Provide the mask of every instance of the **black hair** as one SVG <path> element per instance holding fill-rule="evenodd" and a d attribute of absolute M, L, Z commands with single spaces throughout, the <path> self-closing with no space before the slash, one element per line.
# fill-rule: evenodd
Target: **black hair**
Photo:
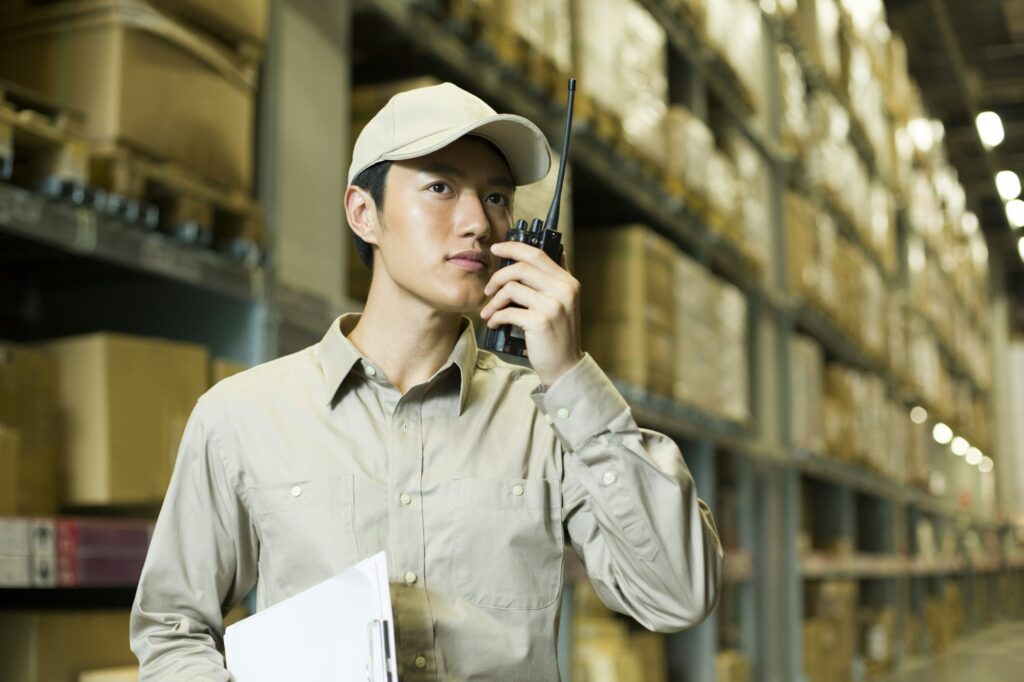
<path fill-rule="evenodd" d="M 386 160 L 374 164 L 364 169 L 358 173 L 351 183 L 369 193 L 375 204 L 378 212 L 382 211 L 387 175 L 393 161 Z M 372 247 L 353 231 L 352 236 L 355 250 L 361 261 L 371 270 L 373 269 L 373 256 Z"/>
<path fill-rule="evenodd" d="M 387 176 L 393 162 L 385 159 L 362 170 L 356 175 L 351 184 L 368 192 L 375 203 L 377 212 L 382 212 Z M 361 261 L 372 271 L 373 267 L 373 248 L 352 230 L 352 236 L 355 250 Z M 490 140 L 481 136 L 473 136 L 481 140 L 500 158 L 508 165 L 508 160 L 502 151 Z"/>

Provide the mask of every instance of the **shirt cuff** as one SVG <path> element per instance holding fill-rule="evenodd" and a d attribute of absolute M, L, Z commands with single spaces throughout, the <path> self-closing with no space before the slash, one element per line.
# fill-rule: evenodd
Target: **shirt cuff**
<path fill-rule="evenodd" d="M 532 392 L 531 397 L 552 428 L 567 451 L 575 451 L 596 435 L 606 430 L 611 423 L 625 411 L 629 411 L 629 406 L 604 372 L 589 354 L 585 353 L 575 366 L 559 378 L 545 390 L 542 384 Z"/>

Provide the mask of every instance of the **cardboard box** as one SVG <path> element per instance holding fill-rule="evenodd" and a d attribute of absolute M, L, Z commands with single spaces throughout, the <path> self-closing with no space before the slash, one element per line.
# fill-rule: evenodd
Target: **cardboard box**
<path fill-rule="evenodd" d="M 137 0 L 92 0 L 70 4 L 49 5 L 23 13 L 7 15 L 0 21 L 0 77 L 31 88 L 86 114 L 85 133 L 94 143 L 123 143 L 161 160 L 176 162 L 202 177 L 245 191 L 251 190 L 253 168 L 254 68 L 207 38 Z"/>
<path fill-rule="evenodd" d="M 814 339 L 795 334 L 791 339 L 790 358 L 792 406 L 790 429 L 793 444 L 800 448 L 818 453 L 825 453 L 824 402 L 824 354 L 820 345 Z"/>
<path fill-rule="evenodd" d="M 17 514 L 18 477 L 20 445 L 21 435 L 17 430 L 0 425 L 0 517 Z"/>
<path fill-rule="evenodd" d="M 154 504 L 161 502 L 170 478 L 184 426 L 198 398 L 209 386 L 209 357 L 206 348 L 192 344 L 114 334 L 94 334 L 53 341 L 48 344 L 60 365 L 60 402 L 68 421 L 64 444 L 66 481 L 65 502 L 72 506 Z"/>
<path fill-rule="evenodd" d="M 261 48 L 265 42 L 268 22 L 268 0 L 219 0 L 213 3 L 206 0 L 153 0 L 162 9 L 202 28 L 234 45 L 240 42 L 251 43 L 254 48 Z"/>
<path fill-rule="evenodd" d="M 740 650 L 721 650 L 716 653 L 715 660 L 715 682 L 751 682 L 751 665 L 746 656 Z"/>
<path fill-rule="evenodd" d="M 729 420 L 745 424 L 750 418 L 750 386 L 747 331 L 748 327 L 748 305 L 746 297 L 738 287 L 722 280 L 714 279 L 711 286 L 711 336 L 714 345 L 713 360 L 714 412 Z"/>
<path fill-rule="evenodd" d="M 139 665 L 129 666 L 88 671 L 80 673 L 78 677 L 78 682 L 139 682 Z"/>
<path fill-rule="evenodd" d="M 712 276 L 705 267 L 684 254 L 676 253 L 674 298 L 676 302 L 676 322 L 675 381 L 673 395 L 679 402 L 710 411 L 713 406 L 713 356 L 716 350 L 712 342 L 711 319 L 711 296 Z"/>
<path fill-rule="evenodd" d="M 707 196 L 708 180 L 704 165 L 715 149 L 714 137 L 706 123 L 692 114 L 688 109 L 679 105 L 672 105 L 667 110 L 665 118 L 666 144 L 667 151 L 666 168 L 668 175 L 682 181 L 688 191 L 703 200 Z"/>
<path fill-rule="evenodd" d="M 674 387 L 675 329 L 668 327 L 651 326 L 638 317 L 584 324 L 583 329 L 583 347 L 608 374 L 638 388 L 646 389 L 663 396 L 672 396 Z"/>
<path fill-rule="evenodd" d="M 224 379 L 247 370 L 251 366 L 247 363 L 242 363 L 223 358 L 214 358 L 211 363 L 210 370 L 210 378 L 209 385 L 212 386 Z"/>
<path fill-rule="evenodd" d="M 124 610 L 86 611 L 0 612 L 0 679 L 22 682 L 74 682 L 82 671 L 104 667 L 138 665 L 129 647 L 129 609 Z"/>
<path fill-rule="evenodd" d="M 0 343 L 0 423 L 19 432 L 21 436 L 16 466 L 14 514 L 54 514 L 57 509 L 58 474 L 58 449 L 60 440 L 61 416 L 57 406 L 57 366 L 55 360 L 43 350 L 18 344 Z"/>

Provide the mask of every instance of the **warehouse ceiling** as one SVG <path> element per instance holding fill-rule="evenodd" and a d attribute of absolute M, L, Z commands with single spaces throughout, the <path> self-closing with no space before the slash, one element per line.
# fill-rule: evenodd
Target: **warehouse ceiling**
<path fill-rule="evenodd" d="M 947 152 L 967 192 L 969 206 L 978 216 L 985 232 L 995 272 L 1005 271 L 1011 302 L 1011 323 L 1017 334 L 1024 334 L 1024 262 L 1018 252 L 1017 239 L 1024 235 L 1024 229 L 1011 229 L 993 178 L 999 170 L 1012 170 L 1024 179 L 1024 0 L 885 0 L 889 24 L 907 43 L 911 73 L 919 84 L 928 113 L 944 123 Z M 1001 117 L 1005 135 L 1003 143 L 988 151 L 982 146 L 974 121 L 979 111 L 994 111 Z"/>

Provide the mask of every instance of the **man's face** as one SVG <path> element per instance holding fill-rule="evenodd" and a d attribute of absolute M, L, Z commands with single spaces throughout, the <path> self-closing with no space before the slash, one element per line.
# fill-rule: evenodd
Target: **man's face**
<path fill-rule="evenodd" d="M 488 248 L 497 239 L 502 239 L 510 225 L 514 184 L 506 160 L 480 138 L 465 137 L 432 154 L 411 160 L 394 162 L 387 175 L 381 230 L 377 234 L 379 257 L 375 268 L 382 266 L 384 271 L 374 275 L 389 277 L 398 287 L 438 310 L 462 313 L 474 311 L 485 302 L 484 288 L 496 264 Z"/>

